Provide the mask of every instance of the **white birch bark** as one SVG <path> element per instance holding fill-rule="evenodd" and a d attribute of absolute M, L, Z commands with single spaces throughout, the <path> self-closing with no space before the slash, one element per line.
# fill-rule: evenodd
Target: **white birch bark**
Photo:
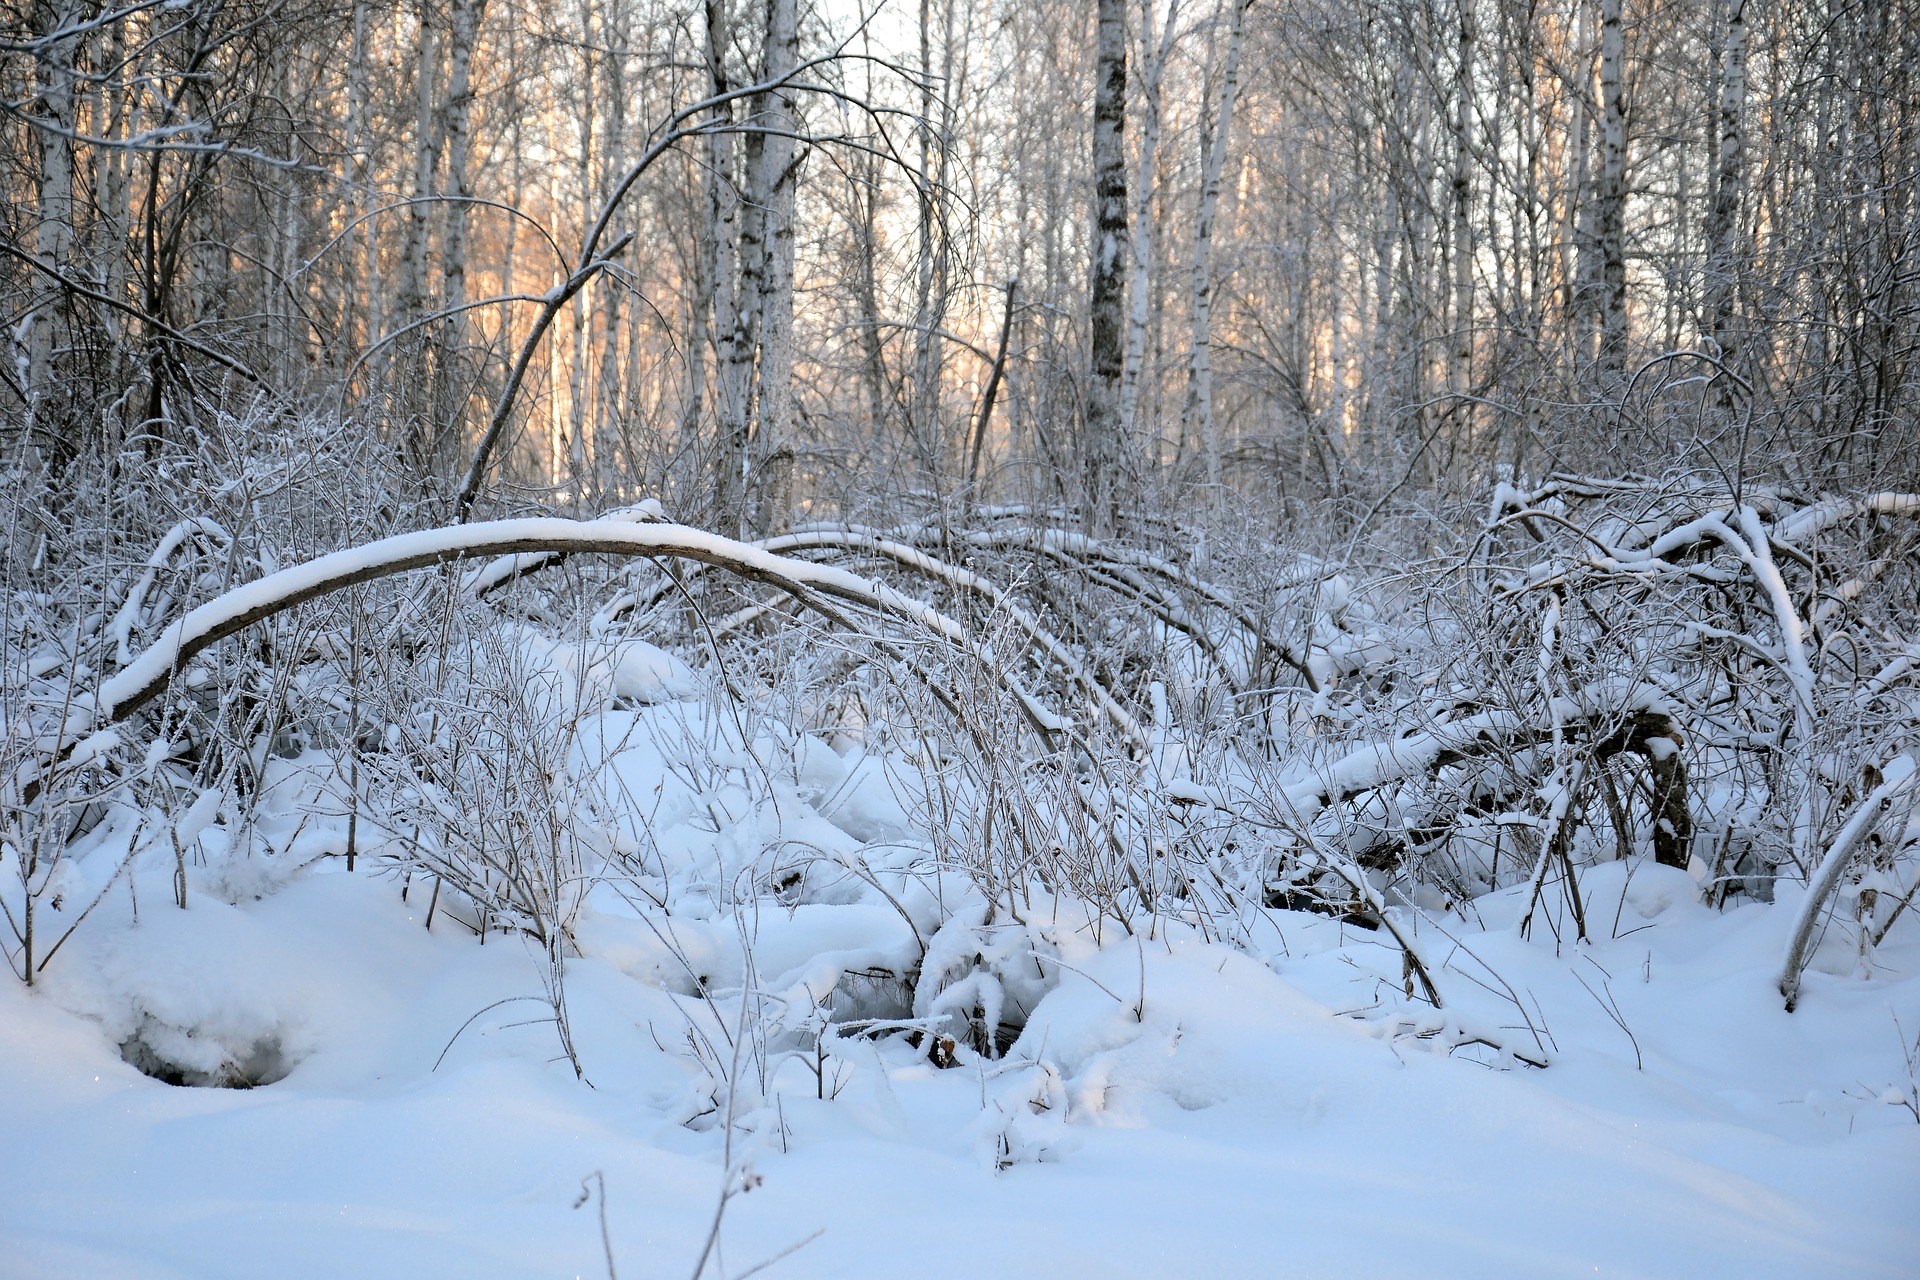
<path fill-rule="evenodd" d="M 1745 181 L 1746 0 L 1727 0 L 1727 20 L 1721 59 L 1717 118 L 1709 126 L 1717 143 L 1713 160 L 1713 198 L 1706 224 L 1707 274 L 1706 310 L 1710 336 L 1721 360 L 1730 364 L 1738 359 L 1738 341 L 1733 329 L 1736 278 L 1738 269 L 1736 243 Z M 1731 405 L 1732 381 L 1723 377 L 1719 384 L 1723 405 Z"/>
<path fill-rule="evenodd" d="M 570 474 L 577 502 L 590 502 L 589 424 L 593 398 L 588 385 L 588 355 L 593 339 L 592 325 L 593 303 L 605 281 L 597 279 L 581 290 L 571 305 L 571 342 L 567 367 L 569 416 L 568 423 Z M 595 101 L 598 78 L 598 59 L 593 0 L 580 0 L 577 20 L 580 33 L 580 98 L 576 108 L 575 181 L 584 232 L 593 222 L 593 164 L 596 146 Z"/>
<path fill-rule="evenodd" d="M 419 26 L 416 51 L 412 185 L 397 287 L 396 310 L 400 325 L 416 320 L 425 312 L 428 246 L 438 147 L 434 107 L 438 64 L 438 39 L 431 5 L 422 2 L 417 8 Z"/>
<path fill-rule="evenodd" d="M 369 65 L 369 17 L 367 0 L 355 0 L 352 11 L 348 74 L 348 102 L 346 138 L 349 215 L 357 225 L 370 209 L 368 188 L 372 148 L 369 133 L 370 92 Z M 369 228 L 358 224 L 349 252 L 349 281 L 343 292 L 342 330 L 351 346 L 362 349 L 379 333 L 378 302 L 384 291 L 377 287 L 377 242 Z"/>
<path fill-rule="evenodd" d="M 732 301 L 733 324 L 725 362 L 721 370 L 719 465 L 716 489 L 717 524 L 720 530 L 732 537 L 746 532 L 746 486 L 750 457 L 756 361 L 759 353 L 762 304 L 765 300 L 766 242 L 768 223 L 767 192 L 759 185 L 765 178 L 763 159 L 767 138 L 764 133 L 749 133 L 744 141 L 742 171 L 744 182 L 735 211 L 733 249 L 738 279 Z M 758 98 L 751 104 L 755 117 L 766 105 Z"/>
<path fill-rule="evenodd" d="M 1467 398 L 1472 392 L 1472 361 L 1474 337 L 1474 270 L 1475 238 L 1472 220 L 1473 108 L 1474 99 L 1473 80 L 1477 35 L 1472 0 L 1458 0 L 1458 44 L 1455 70 L 1453 138 L 1452 197 L 1453 340 L 1450 347 L 1449 383 L 1455 399 L 1453 411 L 1456 420 L 1471 428 L 1473 413 Z"/>
<path fill-rule="evenodd" d="M 448 82 L 443 114 L 447 190 L 453 200 L 446 206 L 442 248 L 442 307 L 453 308 L 467 302 L 466 276 L 469 205 L 474 189 L 471 173 L 472 62 L 487 0 L 450 0 L 448 36 Z M 448 321 L 450 330 L 457 333 L 461 325 L 457 318 Z"/>
<path fill-rule="evenodd" d="M 75 90 L 77 38 L 47 39 L 72 24 L 80 12 L 76 0 L 36 0 L 30 14 L 30 27 L 38 37 L 34 55 L 35 104 L 31 110 L 41 126 L 35 130 L 40 162 L 33 248 L 39 261 L 56 272 L 68 269 L 74 242 L 75 157 L 72 136 L 75 126 Z M 58 385 L 57 352 L 71 314 L 65 291 L 43 274 L 32 281 L 36 302 L 26 321 L 23 379 L 27 392 L 27 438 L 58 428 L 47 419 L 48 402 Z"/>
<path fill-rule="evenodd" d="M 1086 517 L 1090 529 L 1099 536 L 1112 532 L 1115 523 L 1118 475 L 1123 447 L 1120 394 L 1124 371 L 1126 267 L 1129 235 L 1126 182 L 1125 125 L 1127 78 L 1126 10 L 1124 0 L 1097 0 L 1097 32 L 1092 156 L 1095 182 L 1094 225 L 1090 270 L 1090 384 L 1087 400 L 1084 451 Z"/>
<path fill-rule="evenodd" d="M 751 524 L 761 536 L 781 531 L 785 526 L 793 461 L 791 440 L 796 190 L 796 139 L 801 119 L 792 92 L 778 88 L 767 95 L 761 119 L 768 129 L 760 153 L 761 172 L 753 186 L 766 203 L 765 265 L 760 278 L 761 351 L 758 370 L 759 414 L 751 463 L 763 472 L 752 494 Z M 768 0 L 765 71 L 768 80 L 789 75 L 798 64 L 798 25 L 796 0 Z"/>
<path fill-rule="evenodd" d="M 1136 425 L 1152 309 L 1153 260 L 1155 243 L 1154 205 L 1157 183 L 1158 152 L 1162 131 L 1162 91 L 1165 69 L 1178 33 L 1181 0 L 1171 0 L 1163 29 L 1156 30 L 1158 0 L 1140 0 L 1142 71 L 1140 156 L 1135 181 L 1133 226 L 1131 235 L 1132 267 L 1129 319 L 1120 411 L 1122 430 L 1131 438 Z"/>
<path fill-rule="evenodd" d="M 622 291 L 606 276 L 597 281 L 599 349 L 595 399 L 594 459 L 597 482 L 594 504 L 602 509 L 614 501 L 605 490 L 618 483 L 623 468 L 619 455 L 621 432 L 624 360 Z M 610 185 L 626 168 L 627 105 L 630 88 L 626 64 L 631 35 L 627 0 L 607 0 L 602 19 L 602 37 L 606 50 L 599 97 L 605 103 L 601 142 L 601 181 L 595 195 L 597 203 L 610 195 Z"/>
<path fill-rule="evenodd" d="M 700 318 L 694 337 L 709 338 L 715 370 L 715 418 L 722 456 L 734 410 L 730 407 L 732 351 L 736 322 L 735 303 L 737 280 L 734 237 L 737 209 L 733 181 L 735 138 L 731 133 L 714 132 L 705 139 L 700 236 L 696 309 Z M 709 96 L 723 96 L 731 87 L 725 55 L 731 26 L 727 0 L 705 0 L 706 58 Z M 701 427 L 705 413 L 707 351 L 690 352 L 688 405 L 685 426 L 690 440 Z M 731 105 L 715 106 L 710 120 L 720 126 L 731 119 Z M 724 460 L 715 470 L 716 502 L 726 484 Z"/>
<path fill-rule="evenodd" d="M 1212 249 L 1223 167 L 1229 146 L 1232 115 L 1238 90 L 1238 72 L 1243 42 L 1244 15 L 1249 0 L 1227 0 L 1230 25 L 1218 109 L 1210 127 L 1201 134 L 1205 148 L 1200 201 L 1195 223 L 1192 270 L 1191 321 L 1192 326 L 1188 410 L 1192 426 L 1191 437 L 1200 441 L 1209 491 L 1217 502 L 1222 478 L 1221 448 L 1213 409 L 1211 355 Z"/>
<path fill-rule="evenodd" d="M 1602 275 L 1601 371 L 1613 390 L 1623 376 L 1627 335 L 1625 254 L 1625 218 L 1627 151 L 1627 114 L 1622 0 L 1601 0 L 1601 69 L 1602 147 L 1598 218 L 1599 249 Z"/>

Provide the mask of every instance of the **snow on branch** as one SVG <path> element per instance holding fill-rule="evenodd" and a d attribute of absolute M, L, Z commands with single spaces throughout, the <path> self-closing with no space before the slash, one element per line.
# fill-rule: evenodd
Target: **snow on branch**
<path fill-rule="evenodd" d="M 1780 521 L 1776 529 L 1778 536 L 1790 542 L 1819 534 L 1849 520 L 1875 515 L 1920 517 L 1920 493 L 1883 492 L 1856 499 L 1839 498 L 1814 504 Z"/>
<path fill-rule="evenodd" d="M 1089 671 L 1084 663 L 1034 616 L 988 580 L 971 571 L 936 558 L 916 548 L 886 538 L 873 531 L 856 528 L 838 530 L 817 529 L 766 539 L 760 546 L 775 553 L 824 548 L 865 551 L 975 594 L 1013 621 L 1047 657 L 1060 665 L 1107 719 L 1141 749 L 1148 745 L 1144 730 Z"/>
<path fill-rule="evenodd" d="M 215 643 L 271 616 L 345 587 L 413 570 L 478 557 L 512 557 L 499 570 L 509 575 L 523 571 L 529 557 L 587 553 L 684 558 L 716 567 L 782 589 L 810 608 L 838 620 L 842 616 L 819 599 L 825 597 L 858 605 L 924 630 L 968 653 L 976 652 L 971 636 L 959 623 L 925 603 L 840 568 L 783 557 L 751 545 L 681 525 L 637 522 L 631 517 L 578 522 L 559 518 L 525 518 L 462 525 L 403 534 L 326 555 L 237 587 L 177 620 L 151 645 L 100 686 L 90 717 L 63 736 L 69 744 L 91 726 L 117 723 L 163 692 L 191 659 Z M 1032 715 L 1040 705 L 1009 673 L 988 662 L 997 677 Z M 1058 727 L 1054 718 L 1043 713 L 1034 718 L 1042 729 Z"/>
<path fill-rule="evenodd" d="M 1910 790 L 1920 772 L 1912 756 L 1904 755 L 1892 759 L 1881 772 L 1882 781 L 1869 793 L 1829 845 L 1828 852 L 1810 879 L 1793 927 L 1778 986 L 1788 1012 L 1793 1012 L 1799 997 L 1801 975 L 1811 955 L 1817 922 L 1831 896 L 1835 892 L 1858 844 L 1874 830 L 1897 799 Z"/>

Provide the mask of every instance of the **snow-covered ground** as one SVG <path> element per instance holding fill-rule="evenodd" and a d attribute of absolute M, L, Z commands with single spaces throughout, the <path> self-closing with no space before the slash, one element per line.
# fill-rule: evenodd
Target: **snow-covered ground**
<path fill-rule="evenodd" d="M 198 834 L 183 910 L 172 898 L 173 850 L 154 840 L 29 989 L 0 981 L 0 1275 L 7 1277 L 692 1277 L 726 1201 L 707 1275 L 837 1276 L 1782 1276 L 1908 1277 L 1919 1273 L 1920 920 L 1902 920 L 1863 972 L 1838 931 L 1815 956 L 1797 1012 L 1785 1013 L 1776 983 L 1797 899 L 1708 910 L 1688 874 L 1637 860 L 1586 867 L 1581 888 L 1594 942 L 1568 942 L 1564 905 L 1523 939 L 1524 885 L 1440 915 L 1399 910 L 1446 1001 L 1442 1012 L 1406 997 L 1402 953 L 1389 935 L 1302 912 L 1265 912 L 1233 947 L 1165 919 L 1128 933 L 1035 896 L 1018 922 L 992 922 L 965 879 L 902 872 L 905 815 L 883 760 L 777 734 L 741 754 L 671 664 L 642 662 L 613 681 L 644 684 L 659 706 L 586 714 L 572 761 L 657 856 L 657 878 L 593 884 L 573 924 L 561 1007 L 583 1079 L 563 1049 L 548 951 L 518 934 L 475 935 L 381 857 L 310 859 L 340 822 L 291 766 L 241 840 L 219 823 Z M 837 988 L 835 1017 L 938 1017 L 934 974 L 966 1001 L 1020 1006 L 1025 1030 L 999 1058 L 909 1037 L 904 1031 L 829 1029 L 814 1006 Z M 793 893 L 727 896 L 795 846 L 813 858 Z M 67 868 L 75 903 L 113 874 L 125 832 Z M 205 1080 L 236 1069 L 271 1082 L 247 1090 L 165 1084 L 131 1062 Z M 729 783 L 784 740 L 786 781 Z M 673 753 L 697 741 L 719 773 L 695 779 Z M 927 948 L 917 1000 L 888 977 L 917 963 Z"/>

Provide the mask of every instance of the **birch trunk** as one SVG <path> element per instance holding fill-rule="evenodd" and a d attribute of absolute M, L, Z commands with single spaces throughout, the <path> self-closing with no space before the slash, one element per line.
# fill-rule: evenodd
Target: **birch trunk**
<path fill-rule="evenodd" d="M 1710 335 L 1721 361 L 1731 366 L 1738 358 L 1738 341 L 1733 329 L 1738 263 L 1736 244 L 1745 177 L 1746 0 L 1727 0 L 1727 22 L 1721 61 L 1720 88 L 1717 119 L 1711 127 L 1718 144 L 1713 166 L 1713 199 L 1705 229 L 1707 256 L 1707 295 L 1705 301 Z M 1723 407 L 1731 407 L 1733 381 L 1723 377 L 1718 384 Z"/>
<path fill-rule="evenodd" d="M 34 52 L 35 105 L 32 113 L 42 126 L 36 129 L 40 164 L 34 247 L 38 260 L 54 271 L 68 270 L 74 242 L 75 157 L 72 136 L 75 126 L 75 92 L 77 37 L 46 39 L 70 25 L 79 14 L 75 0 L 36 0 L 31 11 L 31 28 L 39 37 Z M 30 282 L 38 301 L 27 317 L 24 347 L 27 400 L 27 439 L 46 434 L 54 440 L 56 461 L 72 454 L 73 444 L 52 418 L 50 401 L 60 383 L 57 367 L 58 346 L 70 325 L 70 309 L 65 291 L 43 274 Z"/>
<path fill-rule="evenodd" d="M 599 367 L 595 392 L 596 434 L 594 438 L 596 505 L 603 507 L 617 501 L 605 491 L 619 484 L 619 477 L 628 468 L 620 457 L 623 434 L 623 292 L 609 276 L 596 281 L 599 316 Z M 631 36 L 627 10 L 622 0 L 610 0 L 603 16 L 603 40 L 607 50 L 602 78 L 605 107 L 601 144 L 601 181 L 596 204 L 610 195 L 610 185 L 626 167 L 627 106 L 630 88 L 625 64 Z"/>
<path fill-rule="evenodd" d="M 591 461 L 588 450 L 593 396 L 588 385 L 588 355 L 593 339 L 592 306 L 605 282 L 597 279 L 581 290 L 571 305 L 571 345 L 568 365 L 569 449 L 571 480 L 576 502 L 590 503 Z M 581 97 L 577 109 L 575 180 L 583 230 L 593 221 L 593 164 L 595 149 L 595 100 L 598 76 L 593 0 L 580 0 L 579 9 Z"/>
<path fill-rule="evenodd" d="M 1211 355 L 1212 245 L 1224 163 L 1229 147 L 1231 121 L 1238 88 L 1238 68 L 1243 42 L 1244 14 L 1250 0 L 1228 0 L 1230 24 L 1217 116 L 1202 134 L 1204 154 L 1200 201 L 1195 223 L 1192 271 L 1192 338 L 1188 414 L 1193 426 L 1191 436 L 1199 441 L 1203 456 L 1207 487 L 1217 503 L 1222 482 L 1221 448 L 1213 410 Z"/>
<path fill-rule="evenodd" d="M 917 21 L 920 88 L 917 131 L 917 275 L 912 388 L 908 427 L 923 481 L 929 488 L 938 488 L 938 419 L 937 370 L 941 357 L 935 330 L 940 322 L 934 299 L 938 252 L 936 182 L 933 166 L 936 73 L 932 65 L 931 0 L 919 0 Z"/>
<path fill-rule="evenodd" d="M 1162 84 L 1177 32 L 1181 0 L 1170 2 L 1164 30 L 1156 34 L 1157 0 L 1140 0 L 1142 67 L 1141 124 L 1142 130 L 1131 239 L 1132 261 L 1130 309 L 1120 416 L 1122 429 L 1131 439 L 1136 428 L 1153 301 L 1152 276 L 1155 239 L 1154 214 L 1158 152 L 1162 129 Z"/>
<path fill-rule="evenodd" d="M 1090 383 L 1087 401 L 1084 452 L 1086 519 L 1095 536 L 1110 534 L 1115 526 L 1118 474 L 1122 461 L 1121 385 L 1124 377 L 1126 266 L 1129 238 L 1124 135 L 1127 87 L 1127 42 L 1125 0 L 1097 0 L 1097 32 L 1092 156 L 1095 184 L 1094 230 L 1090 268 Z"/>
<path fill-rule="evenodd" d="M 751 519 L 754 531 L 762 537 L 783 531 L 788 515 L 793 457 L 791 435 L 793 293 L 795 257 L 796 135 L 800 123 L 796 102 L 789 90 L 777 89 L 767 94 L 761 115 L 767 128 L 760 154 L 761 171 L 753 185 L 766 206 L 765 265 L 760 277 L 761 353 L 759 363 L 759 415 L 751 461 L 762 473 L 753 487 Z M 765 63 L 767 79 L 789 75 L 798 64 L 797 0 L 768 0 Z"/>
<path fill-rule="evenodd" d="M 446 207 L 442 249 L 442 306 L 450 309 L 467 301 L 466 279 L 469 202 L 473 195 L 473 182 L 469 171 L 471 151 L 472 61 L 487 0 L 451 0 L 448 37 L 448 84 L 443 113 L 447 188 L 452 199 Z M 462 326 L 458 317 L 447 320 L 447 345 L 451 347 Z"/>
<path fill-rule="evenodd" d="M 425 312 L 428 245 L 437 156 L 434 103 L 438 58 L 437 34 L 433 25 L 434 14 L 428 4 L 422 3 L 417 8 L 419 25 L 415 67 L 414 157 L 411 202 L 408 206 L 396 301 L 397 321 L 401 326 L 417 319 Z"/>
<path fill-rule="evenodd" d="M 687 385 L 682 421 L 683 443 L 699 457 L 698 443 L 707 411 L 707 360 L 710 343 L 718 369 L 725 370 L 732 333 L 732 265 L 728 251 L 731 231 L 729 179 L 732 136 L 716 132 L 704 139 L 695 254 L 694 294 L 688 344 Z M 725 0 L 706 0 L 705 9 L 707 92 L 714 97 L 725 93 L 729 86 L 724 57 L 728 22 Z M 730 118 L 730 107 L 716 107 L 710 119 L 717 124 Z"/>
<path fill-rule="evenodd" d="M 1602 156 L 1598 216 L 1599 247 L 1602 275 L 1601 371 L 1610 391 L 1617 390 L 1624 374 L 1627 333 L 1624 226 L 1626 193 L 1628 103 L 1626 97 L 1622 0 L 1601 0 L 1601 64 Z"/>
<path fill-rule="evenodd" d="M 862 363 L 870 431 L 878 436 L 885 429 L 886 405 L 890 397 L 879 301 L 878 257 L 880 250 L 878 219 L 878 196 L 882 174 L 880 159 L 875 156 L 864 156 L 862 165 L 863 179 L 853 184 L 852 196 L 860 215 L 859 276 Z"/>
<path fill-rule="evenodd" d="M 1473 74 L 1477 37 L 1472 0 L 1459 0 L 1458 50 L 1455 70 L 1452 185 L 1453 338 L 1450 350 L 1449 384 L 1454 397 L 1453 414 L 1455 421 L 1470 432 L 1473 419 L 1471 404 L 1474 331 L 1474 273 L 1475 239 L 1472 221 L 1472 182 Z"/>
<path fill-rule="evenodd" d="M 349 251 L 349 281 L 343 291 L 342 331 L 351 347 L 362 350 L 377 336 L 379 328 L 378 300 L 383 290 L 377 289 L 377 243 L 371 230 L 359 221 L 369 212 L 368 185 L 372 149 L 369 134 L 370 87 L 369 74 L 369 18 L 366 0 L 355 0 L 352 12 L 348 78 L 348 100 L 346 145 L 348 164 L 348 212 L 357 227 Z"/>

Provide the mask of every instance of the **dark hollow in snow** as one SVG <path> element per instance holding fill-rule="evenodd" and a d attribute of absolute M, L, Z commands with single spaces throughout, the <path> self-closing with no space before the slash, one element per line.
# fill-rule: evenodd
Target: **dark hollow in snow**
<path fill-rule="evenodd" d="M 255 1042 L 243 1058 L 227 1057 L 216 1069 L 209 1071 L 176 1063 L 155 1050 L 137 1031 L 119 1044 L 122 1059 L 146 1076 L 173 1086 L 186 1087 L 249 1089 L 278 1082 L 289 1074 L 294 1064 L 286 1055 L 278 1038 L 269 1036 Z"/>

